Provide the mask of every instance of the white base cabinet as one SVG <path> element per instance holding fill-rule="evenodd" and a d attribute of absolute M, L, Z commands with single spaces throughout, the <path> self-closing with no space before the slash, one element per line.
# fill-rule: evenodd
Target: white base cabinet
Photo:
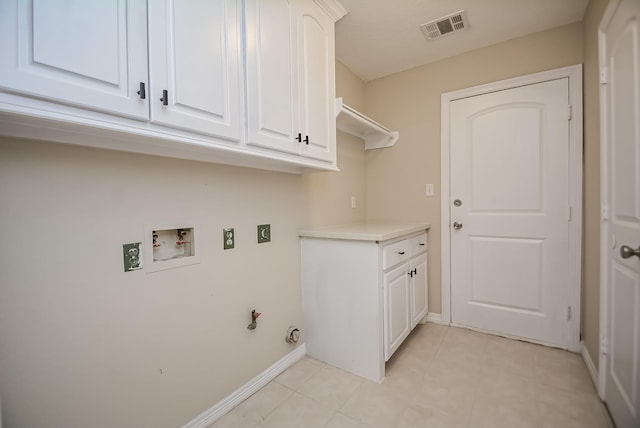
<path fill-rule="evenodd" d="M 375 226 L 365 233 L 353 233 L 340 228 L 340 233 L 331 233 L 330 229 L 323 229 L 326 234 L 316 231 L 301 231 L 303 307 L 305 322 L 305 339 L 308 355 L 321 361 L 380 383 L 384 377 L 385 364 L 419 322 L 425 319 L 427 312 L 427 224 L 409 227 L 398 227 L 393 234 L 373 233 Z"/>

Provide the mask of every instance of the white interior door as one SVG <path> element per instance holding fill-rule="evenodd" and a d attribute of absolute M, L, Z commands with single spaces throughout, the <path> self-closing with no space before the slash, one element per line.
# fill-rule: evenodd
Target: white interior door
<path fill-rule="evenodd" d="M 618 428 L 640 427 L 640 72 L 640 3 L 636 0 L 612 1 L 601 26 L 601 62 L 606 71 L 607 81 L 602 87 L 601 101 L 603 158 L 602 162 L 604 215 L 602 244 L 604 301 L 604 332 L 606 345 L 602 351 L 600 365 L 605 371 L 604 399 Z"/>
<path fill-rule="evenodd" d="M 450 165 L 451 315 L 452 323 L 564 347 L 568 346 L 570 308 L 569 286 L 569 121 L 568 78 L 553 80 L 461 99 L 450 103 Z"/>

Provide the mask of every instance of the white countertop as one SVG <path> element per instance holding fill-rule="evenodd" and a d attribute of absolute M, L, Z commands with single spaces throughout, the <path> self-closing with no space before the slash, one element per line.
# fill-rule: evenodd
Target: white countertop
<path fill-rule="evenodd" d="M 375 241 L 385 241 L 413 233 L 422 231 L 430 228 L 430 224 L 426 223 L 400 224 L 378 223 L 354 223 L 350 224 L 317 227 L 299 230 L 299 236 L 307 238 L 339 239 L 344 240 Z"/>

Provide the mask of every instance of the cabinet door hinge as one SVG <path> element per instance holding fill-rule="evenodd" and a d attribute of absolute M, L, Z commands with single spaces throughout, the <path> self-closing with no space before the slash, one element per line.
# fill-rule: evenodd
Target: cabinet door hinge
<path fill-rule="evenodd" d="M 567 109 L 567 116 L 568 120 L 572 120 L 572 105 L 570 104 L 568 104 Z"/>
<path fill-rule="evenodd" d="M 571 320 L 572 312 L 571 314 L 572 310 L 571 312 L 571 306 L 568 306 L 567 309 L 567 321 Z"/>
<path fill-rule="evenodd" d="M 606 337 L 602 335 L 601 339 L 600 350 L 601 354 L 607 355 L 606 354 L 608 353 Z"/>

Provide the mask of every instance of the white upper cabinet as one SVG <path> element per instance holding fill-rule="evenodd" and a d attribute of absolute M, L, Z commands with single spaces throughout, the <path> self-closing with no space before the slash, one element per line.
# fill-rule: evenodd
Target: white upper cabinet
<path fill-rule="evenodd" d="M 298 44 L 298 71 L 299 115 L 303 152 L 304 156 L 322 160 L 329 161 L 335 156 L 336 133 L 336 125 L 334 105 L 335 93 L 335 59 L 334 22 L 314 1 L 294 0 L 296 5 L 297 38 Z"/>
<path fill-rule="evenodd" d="M 334 109 L 335 83 L 334 20 L 312 0 L 246 0 L 246 27 L 248 144 L 259 146 L 325 161 L 335 160 L 335 114 Z"/>
<path fill-rule="evenodd" d="M 284 171 L 336 170 L 334 97 L 335 93 L 334 23 L 347 12 L 334 0 L 0 0 L 0 135 L 36 139 L 180 158 Z"/>
<path fill-rule="evenodd" d="M 148 101 L 139 97 L 140 84 L 146 85 L 148 77 L 147 64 L 147 13 L 145 0 L 109 0 L 72 2 L 67 0 L 0 0 L 0 87 L 7 91 L 23 94 L 86 109 L 139 119 L 148 120 Z"/>
<path fill-rule="evenodd" d="M 210 1 L 194 0 L 149 0 L 149 46 L 150 80 L 149 99 L 151 110 L 151 122 L 185 130 L 237 141 L 241 139 L 241 55 L 239 31 L 241 14 L 239 0 L 214 0 Z"/>
<path fill-rule="evenodd" d="M 247 0 L 245 5 L 247 88 L 247 102 L 248 144 L 277 150 L 289 153 L 300 153 L 300 144 L 296 139 L 299 132 L 298 119 L 298 89 L 296 85 L 297 67 L 295 24 L 291 1 L 287 0 Z"/>

